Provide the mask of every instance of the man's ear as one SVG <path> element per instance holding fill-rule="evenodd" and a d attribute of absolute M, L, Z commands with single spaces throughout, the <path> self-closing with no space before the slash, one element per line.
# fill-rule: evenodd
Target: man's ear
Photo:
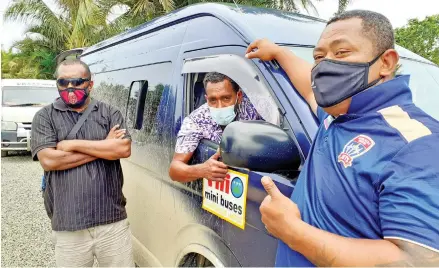
<path fill-rule="evenodd" d="M 241 88 L 237 93 L 238 103 L 241 103 L 243 98 L 243 93 Z"/>
<path fill-rule="evenodd" d="M 382 63 L 380 69 L 380 76 L 382 77 L 386 77 L 393 76 L 397 68 L 399 60 L 399 55 L 396 50 L 392 49 L 390 49 L 383 53 L 381 57 L 381 59 Z"/>
<path fill-rule="evenodd" d="M 207 94 L 204 95 L 206 100 L 207 102 L 208 100 Z"/>
<path fill-rule="evenodd" d="M 88 89 L 90 93 L 93 89 L 94 83 L 95 82 L 91 81 L 90 80 L 88 88 Z"/>

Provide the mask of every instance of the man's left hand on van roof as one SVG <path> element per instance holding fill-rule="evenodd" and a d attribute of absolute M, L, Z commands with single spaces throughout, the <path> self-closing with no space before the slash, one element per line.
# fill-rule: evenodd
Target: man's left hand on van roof
<path fill-rule="evenodd" d="M 169 175 L 174 181 L 187 182 L 202 178 L 206 178 L 212 180 L 223 180 L 227 173 L 227 166 L 218 160 L 219 153 L 208 159 L 204 159 L 204 163 L 193 165 L 188 164 L 192 157 L 201 140 L 205 139 L 213 142 L 219 144 L 221 139 L 224 128 L 233 121 L 246 120 L 264 120 L 262 118 L 240 88 L 240 86 L 230 78 L 223 74 L 212 72 L 205 75 L 203 83 L 205 90 L 205 96 L 207 103 L 202 105 L 192 112 L 185 118 L 178 134 L 174 156 L 170 166 Z"/>
<path fill-rule="evenodd" d="M 257 40 L 250 44 L 245 55 L 248 59 L 260 59 L 266 61 L 276 60 L 280 64 L 299 93 L 304 98 L 315 115 L 317 112 L 317 105 L 311 85 L 311 70 L 313 66 L 308 62 L 292 53 L 287 49 L 280 46 L 266 39 L 260 39 L 262 40 Z"/>

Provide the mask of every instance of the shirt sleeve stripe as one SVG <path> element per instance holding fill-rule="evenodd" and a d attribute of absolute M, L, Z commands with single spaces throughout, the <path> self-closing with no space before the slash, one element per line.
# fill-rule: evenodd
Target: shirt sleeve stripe
<path fill-rule="evenodd" d="M 397 106 L 390 106 L 392 107 L 385 108 L 379 111 L 390 126 L 394 128 L 409 142 L 425 136 L 431 135 L 432 133 L 425 125 L 418 121 L 409 117 L 408 113 L 404 111 L 401 107 Z"/>
<path fill-rule="evenodd" d="M 412 243 L 425 248 L 435 252 L 439 253 L 439 249 L 436 249 L 432 247 L 426 245 L 409 239 L 399 237 L 391 236 L 384 236 L 384 239 L 392 239 L 399 240 Z"/>

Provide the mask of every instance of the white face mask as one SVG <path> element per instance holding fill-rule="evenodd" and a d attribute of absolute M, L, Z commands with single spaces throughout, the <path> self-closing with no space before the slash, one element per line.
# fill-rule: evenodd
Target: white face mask
<path fill-rule="evenodd" d="M 227 107 L 219 108 L 209 107 L 210 112 L 213 119 L 217 124 L 221 126 L 225 126 L 229 124 L 236 118 L 236 114 L 235 109 L 238 99 L 238 96 L 235 103 L 236 104 Z"/>

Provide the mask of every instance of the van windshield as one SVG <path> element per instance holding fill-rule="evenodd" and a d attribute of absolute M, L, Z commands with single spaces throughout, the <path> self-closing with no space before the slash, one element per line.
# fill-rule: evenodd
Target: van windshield
<path fill-rule="evenodd" d="M 2 105 L 6 107 L 13 107 L 36 106 L 43 106 L 51 103 L 59 96 L 58 91 L 56 87 L 37 87 L 15 86 L 3 86 L 2 89 Z"/>
<path fill-rule="evenodd" d="M 397 74 L 410 74 L 410 83 L 409 85 L 411 89 L 414 103 L 430 115 L 439 121 L 439 111 L 438 107 L 439 99 L 439 67 L 429 64 L 419 62 L 404 58 L 400 58 L 401 67 Z M 313 64 L 314 63 L 313 54 L 313 48 L 297 47 L 289 47 L 296 55 Z"/>

